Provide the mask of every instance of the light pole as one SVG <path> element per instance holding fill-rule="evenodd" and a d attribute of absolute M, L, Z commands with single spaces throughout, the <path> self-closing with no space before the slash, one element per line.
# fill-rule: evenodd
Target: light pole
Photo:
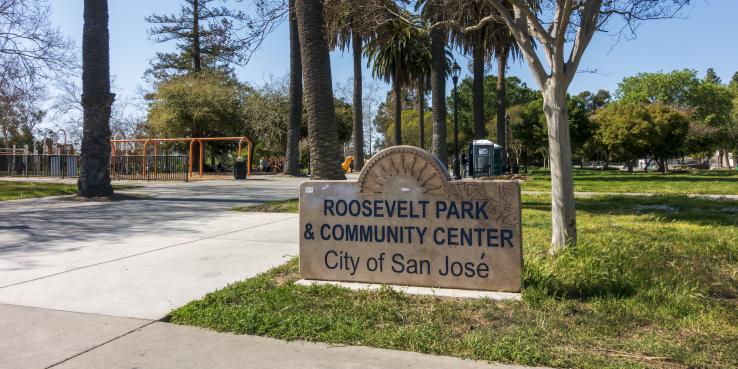
<path fill-rule="evenodd" d="M 508 148 L 511 146 L 512 133 L 507 133 L 510 128 L 510 117 L 509 113 L 505 113 L 505 128 L 506 136 L 505 144 L 503 147 L 503 154 L 505 161 L 505 166 L 504 171 L 509 173 L 510 169 Z"/>
<path fill-rule="evenodd" d="M 460 169 L 460 164 L 458 146 L 458 93 L 457 88 L 458 80 L 461 70 L 460 66 L 454 61 L 454 63 L 451 69 L 452 75 L 452 79 L 454 87 L 454 150 L 453 171 L 453 179 L 457 180 L 461 180 Z"/>

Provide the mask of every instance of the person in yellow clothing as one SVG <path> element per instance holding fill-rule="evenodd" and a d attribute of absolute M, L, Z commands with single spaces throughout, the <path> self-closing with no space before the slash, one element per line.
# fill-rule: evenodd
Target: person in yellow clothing
<path fill-rule="evenodd" d="M 346 173 L 349 173 L 353 171 L 352 165 L 351 165 L 353 161 L 353 157 L 351 156 L 347 156 L 345 159 L 345 160 L 341 165 L 343 169 Z"/>

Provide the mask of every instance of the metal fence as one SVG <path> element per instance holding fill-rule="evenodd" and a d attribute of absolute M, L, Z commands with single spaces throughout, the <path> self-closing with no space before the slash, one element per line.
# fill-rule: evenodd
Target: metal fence
<path fill-rule="evenodd" d="M 188 181 L 188 170 L 189 158 L 185 155 L 157 155 L 153 156 L 133 155 L 127 155 L 125 156 L 111 156 L 111 178 L 114 180 L 151 180 L 174 181 Z"/>
<path fill-rule="evenodd" d="M 79 174 L 79 156 L 74 155 L 27 154 L 29 155 L 0 155 L 0 176 L 39 177 L 77 177 Z"/>
<path fill-rule="evenodd" d="M 129 156 L 111 156 L 111 180 L 150 180 L 173 181 L 188 181 L 188 155 L 161 155 L 155 156 L 131 155 Z M 0 176 L 35 177 L 78 177 L 80 172 L 80 159 L 78 155 L 50 155 L 44 154 L 12 155 L 0 155 Z"/>

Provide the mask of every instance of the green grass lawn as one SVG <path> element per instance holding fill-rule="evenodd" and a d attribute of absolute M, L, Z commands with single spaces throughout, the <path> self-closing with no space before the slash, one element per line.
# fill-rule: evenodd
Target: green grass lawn
<path fill-rule="evenodd" d="M 574 181 L 575 191 L 590 192 L 637 193 L 692 194 L 738 195 L 738 171 L 696 171 L 681 173 L 672 173 L 666 174 L 636 171 L 632 173 L 614 170 L 574 169 Z M 526 191 L 550 191 L 550 174 L 546 171 L 530 171 L 530 179 L 523 184 L 522 189 Z"/>
<path fill-rule="evenodd" d="M 34 198 L 52 196 L 70 195 L 77 193 L 77 185 L 64 183 L 38 182 L 12 181 L 0 181 L 0 201 L 30 198 Z M 123 186 L 115 185 L 114 189 L 118 190 L 123 189 L 135 188 L 137 186 Z"/>
<path fill-rule="evenodd" d="M 604 196 L 577 200 L 579 245 L 552 257 L 547 254 L 550 231 L 550 198 L 544 195 L 523 197 L 524 253 L 523 300 L 502 302 L 409 296 L 386 289 L 376 292 L 358 292 L 331 286 L 300 286 L 292 283 L 299 278 L 297 260 L 253 278 L 226 287 L 171 313 L 171 321 L 220 331 L 342 344 L 361 345 L 520 364 L 584 368 L 738 368 L 738 202 L 667 196 L 641 198 Z"/>

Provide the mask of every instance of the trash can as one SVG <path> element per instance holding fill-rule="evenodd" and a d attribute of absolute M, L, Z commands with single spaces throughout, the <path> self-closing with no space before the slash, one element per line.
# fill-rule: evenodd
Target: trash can
<path fill-rule="evenodd" d="M 248 165 L 247 161 L 246 161 L 241 158 L 238 158 L 241 160 L 236 160 L 234 164 L 234 179 L 239 180 L 241 180 L 246 179 L 247 175 Z"/>

